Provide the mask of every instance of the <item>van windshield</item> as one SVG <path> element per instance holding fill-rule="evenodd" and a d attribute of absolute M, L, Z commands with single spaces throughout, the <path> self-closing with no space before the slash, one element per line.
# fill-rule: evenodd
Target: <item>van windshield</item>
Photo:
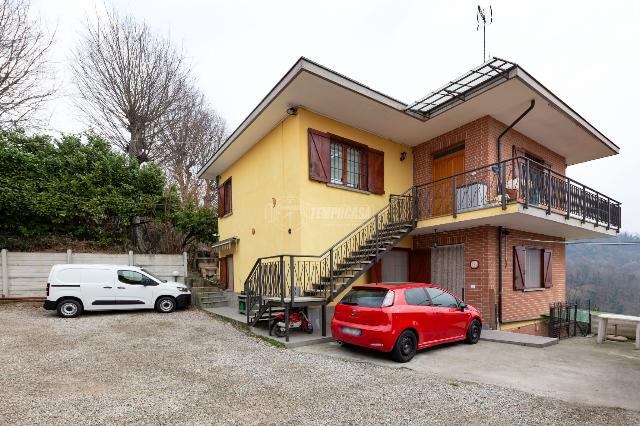
<path fill-rule="evenodd" d="M 381 307 L 388 289 L 382 289 L 361 288 L 354 288 L 344 297 L 340 303 L 341 304 L 353 306 L 372 307 Z"/>
<path fill-rule="evenodd" d="M 142 268 L 140 269 L 150 276 L 156 280 L 160 282 L 167 282 L 167 280 L 162 279 L 152 273 L 146 269 Z"/>

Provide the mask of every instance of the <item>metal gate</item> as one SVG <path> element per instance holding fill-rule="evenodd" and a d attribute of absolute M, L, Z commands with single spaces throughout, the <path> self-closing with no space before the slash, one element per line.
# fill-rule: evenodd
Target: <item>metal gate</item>
<path fill-rule="evenodd" d="M 432 283 L 448 290 L 459 297 L 464 297 L 464 244 L 435 247 L 431 249 L 431 281 Z"/>
<path fill-rule="evenodd" d="M 549 333 L 550 337 L 565 338 L 578 336 L 578 334 L 585 336 L 591 333 L 591 316 L 590 299 L 582 307 L 580 302 L 567 303 L 561 302 L 551 304 L 550 307 Z"/>

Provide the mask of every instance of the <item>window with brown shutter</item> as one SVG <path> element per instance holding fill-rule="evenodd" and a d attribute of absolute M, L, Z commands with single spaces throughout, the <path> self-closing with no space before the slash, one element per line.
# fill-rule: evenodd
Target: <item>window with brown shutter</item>
<path fill-rule="evenodd" d="M 552 254 L 552 250 L 532 247 L 518 246 L 514 246 L 514 262 L 513 260 L 514 286 L 514 290 L 527 290 L 552 287 L 552 264 L 551 260 Z"/>
<path fill-rule="evenodd" d="M 514 290 L 524 290 L 525 286 L 526 260 L 526 248 L 522 246 L 514 246 L 514 258 L 513 262 L 514 284 Z"/>
<path fill-rule="evenodd" d="M 322 182 L 329 182 L 329 176 L 330 140 L 328 134 L 311 129 L 309 129 L 308 136 L 309 166 L 309 177 L 310 179 Z"/>
<path fill-rule="evenodd" d="M 368 190 L 375 194 L 384 194 L 384 152 L 368 149 Z"/>
<path fill-rule="evenodd" d="M 384 194 L 384 153 L 369 148 L 365 145 L 331 134 L 308 129 L 309 167 L 309 178 L 314 180 L 371 192 L 375 194 Z"/>
<path fill-rule="evenodd" d="M 543 280 L 545 288 L 551 288 L 553 284 L 552 279 L 552 250 L 546 248 L 543 253 Z"/>
<path fill-rule="evenodd" d="M 223 184 L 219 186 L 218 191 L 218 217 L 223 217 L 232 213 L 232 183 L 231 178 L 228 178 Z"/>

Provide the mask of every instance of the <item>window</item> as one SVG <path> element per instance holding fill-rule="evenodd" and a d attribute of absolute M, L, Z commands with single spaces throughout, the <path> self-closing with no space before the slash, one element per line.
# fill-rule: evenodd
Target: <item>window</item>
<path fill-rule="evenodd" d="M 127 270 L 118 270 L 118 280 L 123 283 L 130 284 L 142 284 L 143 279 L 143 275 L 139 272 Z"/>
<path fill-rule="evenodd" d="M 423 306 L 427 306 L 431 304 L 428 296 L 424 288 L 420 287 L 418 288 L 410 288 L 405 290 L 405 297 L 406 303 L 410 305 Z"/>
<path fill-rule="evenodd" d="M 345 143 L 330 141 L 331 174 L 330 179 L 331 183 L 346 186 L 357 189 L 366 190 L 365 182 L 366 182 L 365 168 L 363 166 L 364 150 L 359 148 Z"/>
<path fill-rule="evenodd" d="M 223 217 L 232 213 L 232 181 L 230 177 L 218 188 L 218 217 Z"/>
<path fill-rule="evenodd" d="M 360 288 L 362 289 L 355 288 L 350 291 L 342 300 L 340 303 L 346 305 L 368 307 L 381 307 L 387 293 L 388 289 L 368 289 Z"/>
<path fill-rule="evenodd" d="M 458 308 L 458 300 L 454 297 L 448 293 L 442 290 L 435 288 L 428 287 L 426 290 L 431 300 L 433 306 L 442 307 L 447 307 Z"/>
<path fill-rule="evenodd" d="M 318 181 L 366 191 L 376 194 L 384 194 L 384 153 L 370 148 L 362 144 L 331 134 L 309 129 L 309 178 Z"/>
<path fill-rule="evenodd" d="M 514 246 L 513 275 L 515 290 L 528 290 L 552 287 L 552 250 L 536 247 Z"/>
<path fill-rule="evenodd" d="M 525 288 L 538 288 L 543 287 L 542 276 L 542 256 L 543 252 L 539 249 L 527 249 L 525 252 L 526 265 L 525 284 Z"/>

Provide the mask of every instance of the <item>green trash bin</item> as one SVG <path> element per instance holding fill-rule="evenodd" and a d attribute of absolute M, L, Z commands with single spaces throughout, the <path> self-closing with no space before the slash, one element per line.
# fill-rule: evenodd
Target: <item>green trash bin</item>
<path fill-rule="evenodd" d="M 238 303 L 239 313 L 242 314 L 246 314 L 246 296 L 242 295 L 238 296 Z"/>

